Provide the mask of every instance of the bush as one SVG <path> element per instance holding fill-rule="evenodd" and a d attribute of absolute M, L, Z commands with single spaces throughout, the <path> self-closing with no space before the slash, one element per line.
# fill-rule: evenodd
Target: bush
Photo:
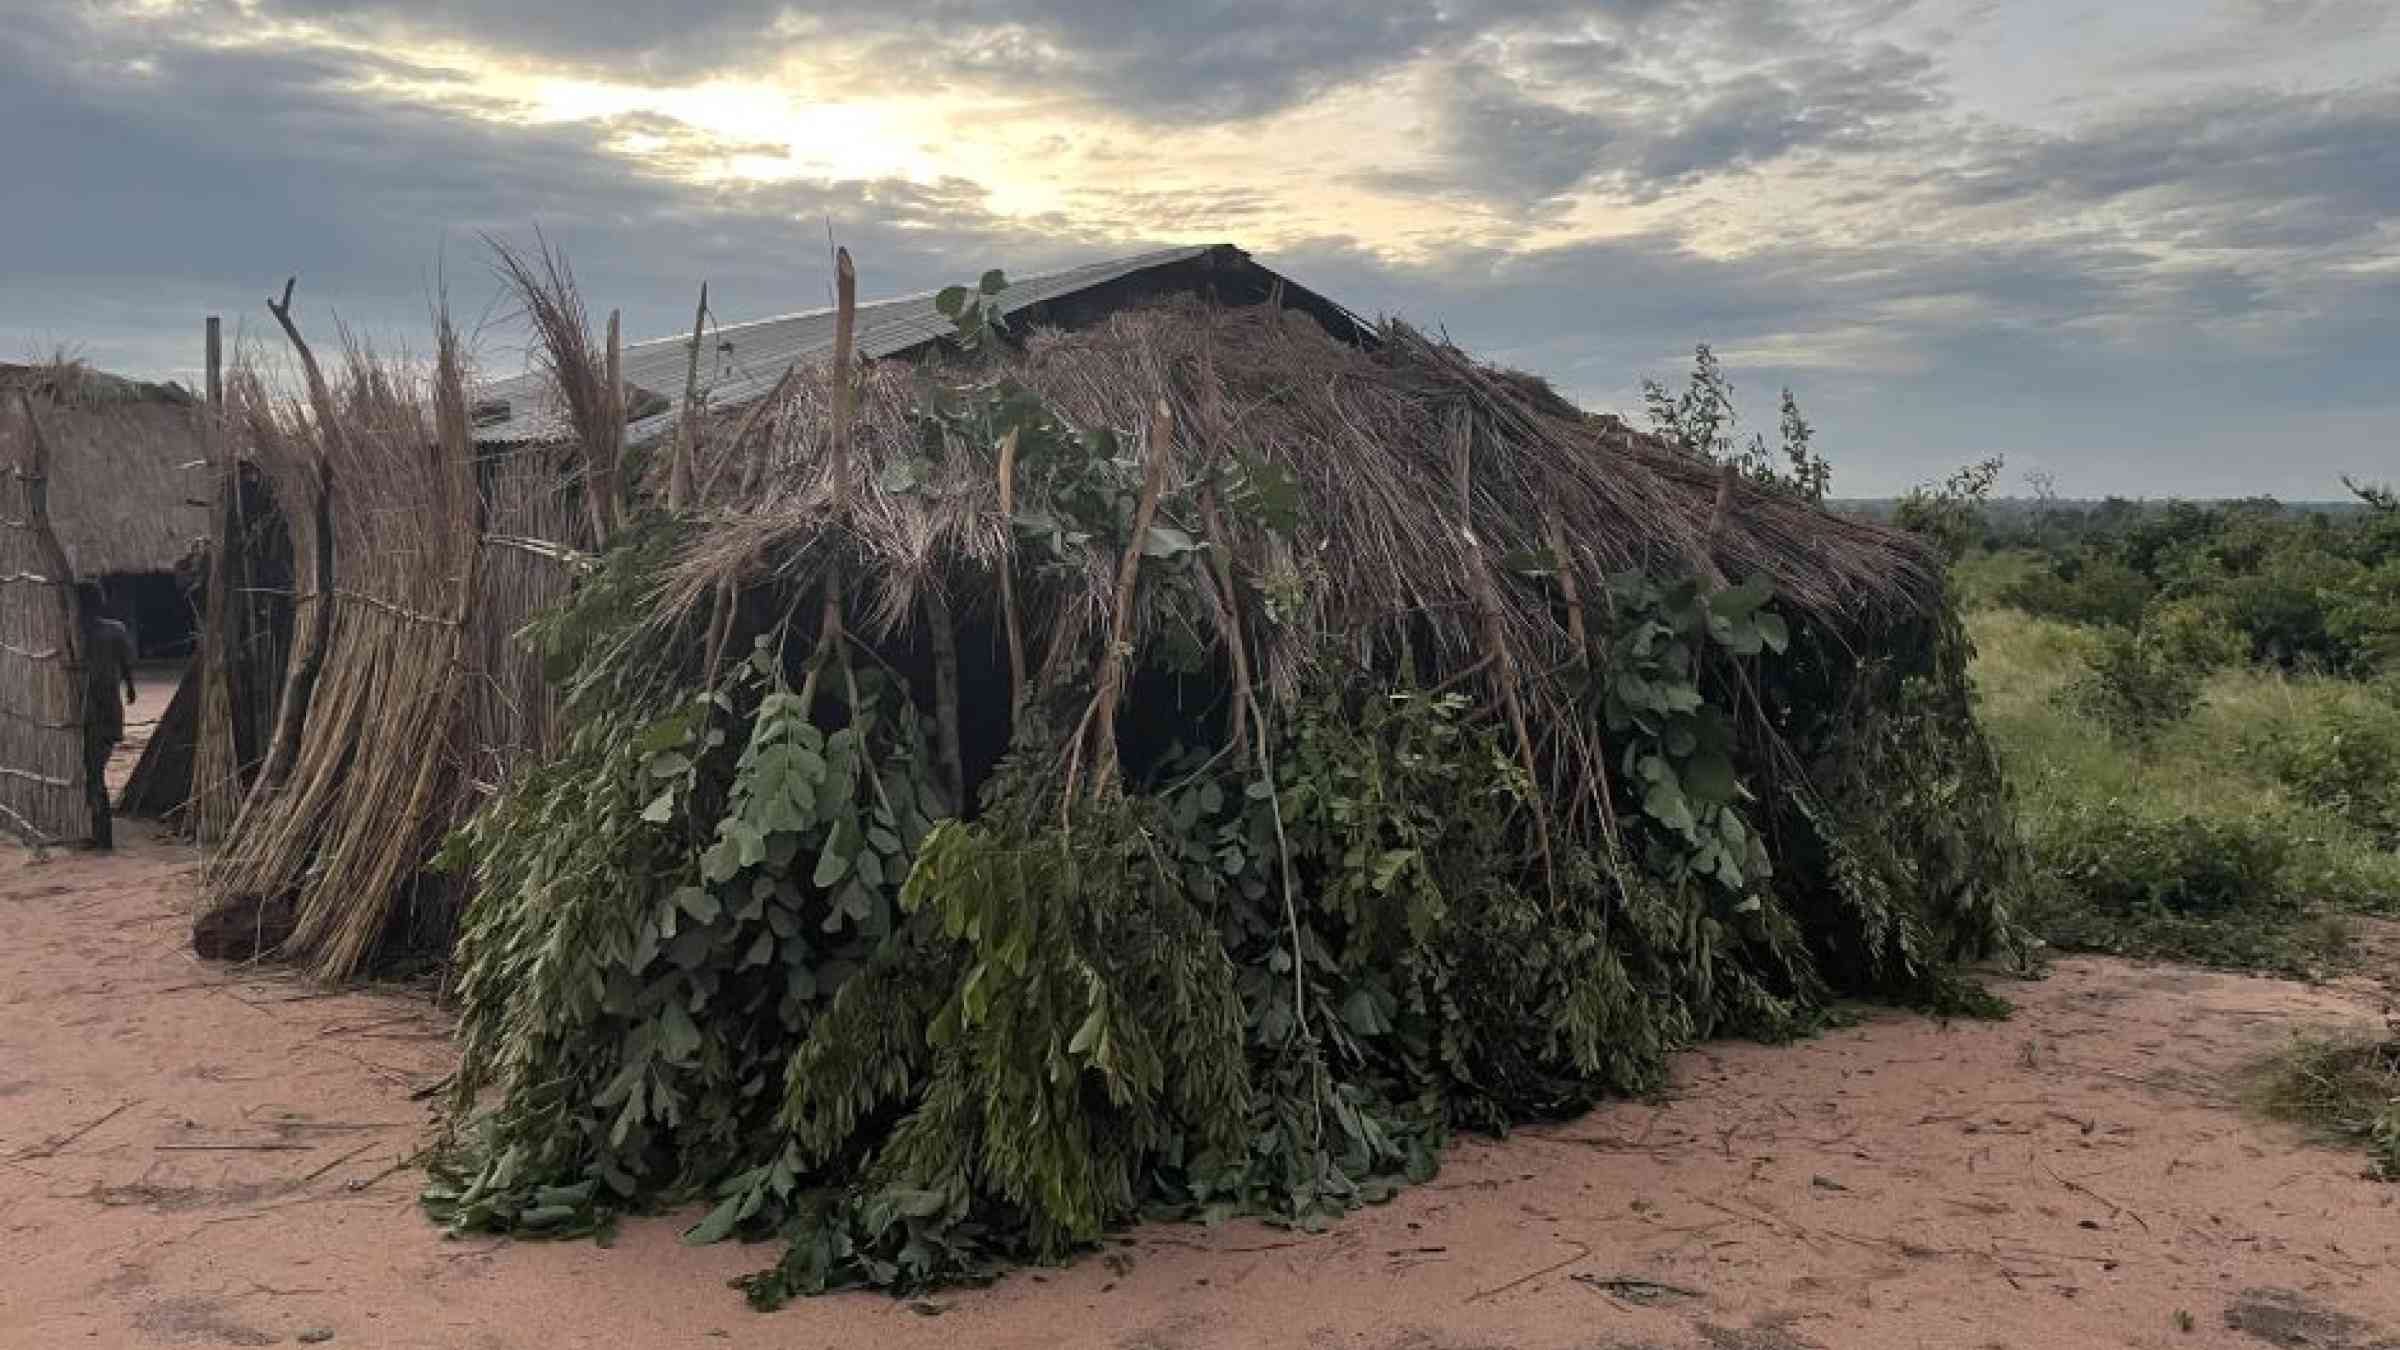
<path fill-rule="evenodd" d="M 2104 556 L 2066 557 L 2048 569 L 2032 573 L 1999 591 L 1999 603 L 2039 616 L 2088 625 L 2131 627 L 2139 624 L 2155 588 L 2149 579 L 2120 561 Z"/>
<path fill-rule="evenodd" d="M 2371 836 L 2384 847 L 2400 847 L 2400 707 L 2358 698 L 2341 698 L 2336 694 L 2282 725 L 2264 728 L 2251 739 L 2250 751 L 2283 784 L 2304 801 L 2328 810 Z"/>
<path fill-rule="evenodd" d="M 2158 910 L 2181 915 L 2221 914 L 2263 902 L 2280 903 L 2279 877 L 2293 856 L 2290 840 L 2272 825 L 2191 815 L 2148 816 L 2116 800 L 2076 809 L 2057 818 L 2045 836 L 2034 841 L 2037 862 L 2091 905 L 2116 915 Z"/>
<path fill-rule="evenodd" d="M 2162 657 L 2202 673 L 2240 664 L 2247 657 L 2247 642 L 2219 608 L 2195 598 L 2151 602 L 2141 618 L 2141 628 L 2154 639 Z"/>
<path fill-rule="evenodd" d="M 2222 968 L 2261 970 L 2311 979 L 2341 964 L 2350 939 L 2341 920 L 2302 904 L 2294 867 L 2317 861 L 2278 819 L 2246 820 L 2191 814 L 2146 815 L 2136 804 L 2106 800 L 2046 816 L 2033 829 L 2031 842 L 2040 876 L 2025 919 L 2045 940 L 2062 949 L 2188 961 Z"/>
<path fill-rule="evenodd" d="M 2138 743 L 2148 741 L 2162 729 L 2189 716 L 2200 701 L 2201 670 L 2166 651 L 2165 644 L 2150 636 L 2113 630 L 2104 635 L 2093 655 L 2091 675 L 2068 686 L 2065 691 L 2079 711 L 2107 728 L 2112 736 Z"/>

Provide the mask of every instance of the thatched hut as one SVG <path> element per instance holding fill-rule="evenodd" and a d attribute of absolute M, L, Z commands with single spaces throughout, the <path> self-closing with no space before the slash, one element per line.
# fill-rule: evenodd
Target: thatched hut
<path fill-rule="evenodd" d="M 46 365 L 0 365 L 0 458 L 14 464 L 24 452 L 25 425 L 18 415 L 17 394 L 30 394 L 51 444 L 50 509 L 55 530 L 79 579 L 99 581 L 114 613 L 132 630 L 140 656 L 159 659 L 189 656 L 197 625 L 189 594 L 194 560 L 210 531 L 206 515 L 212 489 L 201 401 L 179 385 L 131 380 L 65 361 Z"/>
<path fill-rule="evenodd" d="M 320 526 L 340 567 L 393 562 L 324 596 L 287 691 L 312 684 L 287 774 L 265 773 L 211 882 L 227 913 L 281 906 L 286 952 L 336 976 L 370 956 L 398 920 L 436 909 L 458 919 L 459 1131 L 428 1198 L 457 1227 L 574 1233 L 628 1207 L 703 1194 L 720 1202 L 694 1236 L 784 1234 L 793 1245 L 753 1298 L 860 1283 L 905 1288 L 1062 1253 L 1141 1211 L 1265 1212 L 1312 1224 L 1430 1170 L 1445 1132 L 1575 1109 L 1599 1092 L 1654 1084 L 1666 1051 L 1703 1034 L 1793 1035 L 1838 992 L 1961 1005 L 1953 960 L 2006 947 L 2014 854 L 2002 785 L 1967 704 L 1964 642 L 1932 552 L 1908 534 L 1827 513 L 1799 489 L 1682 452 L 1398 322 L 1371 324 L 1223 246 L 857 306 L 845 255 L 836 309 L 629 349 L 595 337 L 557 261 L 504 257 L 544 345 L 541 375 L 468 394 L 446 330 L 432 385 L 413 397 L 368 362 L 311 385 L 317 416 L 258 430 L 309 443 L 319 480 L 397 495 Z M 687 390 L 672 409 L 637 417 L 629 387 Z M 539 659 L 533 685 L 494 662 Z M 425 853 L 462 819 L 433 874 Z"/>
<path fill-rule="evenodd" d="M 229 438 L 234 496 L 223 520 L 211 520 L 226 490 L 212 446 L 205 402 L 180 385 L 132 380 L 64 361 L 38 366 L 0 366 L 0 460 L 16 462 L 32 426 L 23 412 L 38 420 L 52 461 L 47 485 L 50 520 L 76 578 L 99 583 L 113 615 L 129 627 L 140 659 L 187 663 L 199 650 L 214 547 L 232 540 L 224 606 L 218 616 L 231 659 L 218 665 L 225 696 L 211 703 L 202 663 L 187 664 L 168 705 L 155 711 L 154 727 L 118 801 L 118 810 L 141 816 L 179 818 L 195 794 L 195 776 L 231 780 L 224 790 L 237 797 L 244 766 L 255 763 L 280 679 L 289 636 L 290 540 L 273 495 L 238 439 Z"/>

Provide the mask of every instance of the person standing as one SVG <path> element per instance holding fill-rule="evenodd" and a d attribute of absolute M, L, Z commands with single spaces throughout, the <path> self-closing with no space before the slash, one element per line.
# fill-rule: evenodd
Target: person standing
<path fill-rule="evenodd" d="M 91 847 L 102 850 L 113 849 L 112 809 L 106 778 L 109 756 L 124 734 L 124 709 L 136 700 L 133 676 L 134 651 L 128 629 L 109 614 L 102 589 L 94 582 L 77 582 L 80 642 L 84 667 L 83 736 L 85 788 L 91 816 Z"/>

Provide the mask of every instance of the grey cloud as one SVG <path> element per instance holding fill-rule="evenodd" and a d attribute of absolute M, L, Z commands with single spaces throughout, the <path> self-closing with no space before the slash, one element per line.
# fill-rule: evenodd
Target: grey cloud
<path fill-rule="evenodd" d="M 1732 258 L 1703 255 L 1678 229 L 1522 251 L 1456 244 L 1425 266 L 1397 264 L 1361 243 L 1325 239 L 1266 257 L 1356 308 L 1406 311 L 1496 358 L 1546 372 L 1595 406 L 1630 407 L 1639 376 L 1676 374 L 1699 339 L 1727 351 L 1754 416 L 1789 382 L 1823 428 L 1847 492 L 1894 490 L 1992 450 L 2055 467 L 2066 490 L 2327 493 L 2339 471 L 2367 469 L 2400 417 L 2387 366 L 2400 341 L 2400 276 L 2355 268 L 2389 243 L 2376 223 L 2394 217 L 2394 92 L 2370 87 L 2328 97 L 2226 93 L 2049 137 L 1997 132 L 1935 146 L 1975 167 L 1943 177 L 1889 155 L 1855 163 L 1914 191 L 1890 208 L 1924 216 L 1890 238 L 1843 244 L 1784 230 Z M 998 265 L 1020 270 L 1141 247 L 1143 223 L 1169 211 L 1240 237 L 1276 200 L 1237 192 L 1183 198 L 1095 186 L 1058 219 L 1001 220 L 977 183 L 877 181 L 696 187 L 608 149 L 631 131 L 666 139 L 677 164 L 746 149 L 657 117 L 533 127 L 462 117 L 455 105 L 360 90 L 388 57 L 205 49 L 156 29 L 101 34 L 53 10 L 0 27 L 0 111 L 9 209 L 0 213 L 0 356 L 64 339 L 133 374 L 188 372 L 200 313 L 250 314 L 287 272 L 300 272 L 305 311 L 416 334 L 445 248 L 453 296 L 471 316 L 489 294 L 473 232 L 545 230 L 569 251 L 594 303 L 624 306 L 631 332 L 663 335 L 688 322 L 691 288 L 705 276 L 729 318 L 822 303 L 826 220 L 858 253 L 870 295 L 917 289 Z M 1628 190 L 1677 174 L 1903 143 L 1930 79 L 1906 61 L 1831 42 L 1751 66 L 1793 98 L 1745 93 L 1740 80 L 1670 86 L 1639 74 L 1656 50 L 1625 42 L 1633 71 L 1601 45 L 1576 48 L 1518 83 L 1482 86 L 1481 154 L 1506 159 L 1511 131 L 1579 148 L 1495 171 L 1481 191 L 1526 197 L 1580 173 Z M 1563 123 L 1507 122 L 1511 96 L 1546 105 L 1568 69 L 1622 81 Z M 1138 185 L 1145 149 L 1127 137 L 1118 183 Z M 414 65 L 406 78 L 441 84 L 440 68 Z M 2041 233 L 1983 223 L 2015 213 Z M 1469 170 L 1465 142 L 1439 168 Z"/>
<path fill-rule="evenodd" d="M 1986 453 L 2006 453 L 2021 467 L 2048 465 L 2072 490 L 2137 494 L 2274 492 L 2291 498 L 2337 494 L 2339 473 L 2367 469 L 2389 449 L 2325 430 L 2400 418 L 2386 355 L 2400 345 L 2400 277 L 2359 284 L 2292 280 L 2232 264 L 2185 268 L 2101 234 L 1972 249 L 1881 243 L 1871 247 L 1789 243 L 1733 258 L 1709 258 L 1663 232 L 1517 253 L 1447 250 L 1437 265 L 1397 266 L 1351 240 L 1320 240 L 1267 258 L 1359 308 L 1439 323 L 1470 349 L 1550 376 L 1586 405 L 1638 414 L 1638 378 L 1678 376 L 1695 342 L 1712 341 L 1731 361 L 1747 414 L 1767 418 L 1776 388 L 1789 385 L 1822 428 L 1841 492 L 1892 492 Z M 1796 367 L 1768 354 L 1793 347 L 1832 357 Z M 2263 339 L 2248 328 L 2267 310 L 2276 330 Z"/>
<path fill-rule="evenodd" d="M 829 0 L 805 5 L 759 0 L 709 5 L 704 14 L 643 0 L 264 0 L 270 12 L 358 26 L 451 36 L 536 57 L 605 70 L 619 78 L 669 80 L 792 55 L 843 54 L 842 84 L 899 93 L 957 80 L 1083 96 L 1135 117 L 1176 120 L 1241 118 L 1273 111 L 1435 50 L 1452 50 L 1487 32 L 1533 25 L 1563 33 L 1596 26 L 1624 30 L 1706 0 L 1225 0 Z"/>
<path fill-rule="evenodd" d="M 1429 91 L 1435 136 L 1430 166 L 1371 174 L 1371 184 L 1398 191 L 1450 192 L 1522 209 L 1586 187 L 1600 187 L 1623 199 L 1641 201 L 1709 176 L 1749 169 L 1801 151 L 1864 151 L 1917 134 L 1911 119 L 1942 107 L 1930 59 L 1888 45 L 1826 50 L 1773 60 L 1716 81 L 1670 78 L 1674 57 L 1629 61 L 1603 45 L 1560 52 L 1555 44 L 1541 44 L 1528 53 L 1527 67 L 1543 75 L 1522 80 L 1488 64 L 1462 62 L 1443 69 Z M 1576 80 L 1559 78 L 1579 61 L 1587 63 Z"/>
<path fill-rule="evenodd" d="M 2235 89 L 2200 99 L 2150 106 L 2057 136 L 2023 137 L 1988 150 L 1973 166 L 1941 180 L 1949 200 L 1970 205 L 2053 203 L 2086 207 L 2146 197 L 2156 232 L 2197 246 L 2236 248 L 2316 247 L 2377 237 L 2400 212 L 2400 80 L 2379 86 L 2318 94 Z"/>

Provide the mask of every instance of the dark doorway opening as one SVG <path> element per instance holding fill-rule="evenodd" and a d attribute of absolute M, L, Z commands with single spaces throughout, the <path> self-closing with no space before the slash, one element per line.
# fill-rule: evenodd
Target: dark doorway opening
<path fill-rule="evenodd" d="M 192 654 L 199 626 L 194 596 L 187 592 L 174 573 L 114 574 L 103 579 L 102 586 L 112 614 L 130 630 L 138 659 L 145 662 L 167 662 L 187 660 Z"/>

